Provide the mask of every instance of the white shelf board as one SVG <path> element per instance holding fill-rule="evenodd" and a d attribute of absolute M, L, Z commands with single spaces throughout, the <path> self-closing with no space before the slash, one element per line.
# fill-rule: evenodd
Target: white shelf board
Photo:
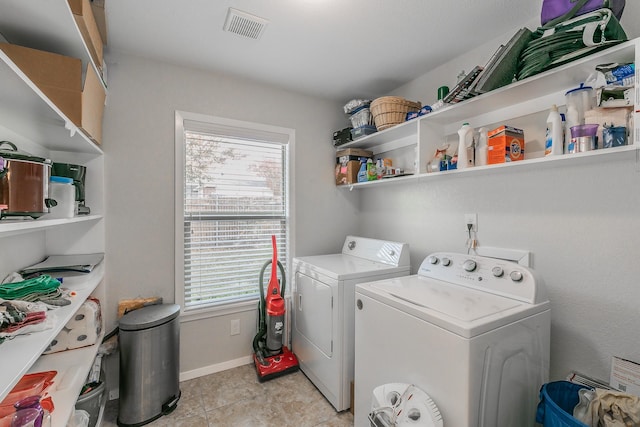
<path fill-rule="evenodd" d="M 336 150 L 342 150 L 348 148 L 362 148 L 366 149 L 404 139 L 417 134 L 417 119 L 412 120 L 399 124 L 387 129 L 356 139 L 356 140 L 336 147 Z M 418 141 L 413 141 L 414 145 Z"/>
<path fill-rule="evenodd" d="M 104 279 L 104 262 L 98 265 L 92 272 L 86 275 L 70 277 L 65 278 L 62 287 L 75 291 L 76 295 L 69 305 L 48 311 L 47 316 L 55 316 L 55 323 L 52 329 L 38 332 L 27 335 L 21 335 L 11 340 L 5 340 L 0 346 L 0 360 L 2 360 L 3 368 L 0 372 L 0 401 L 4 399 L 21 378 L 38 360 L 43 352 L 71 318 L 80 306 L 99 284 Z"/>
<path fill-rule="evenodd" d="M 83 71 L 89 63 L 100 77 L 101 74 L 91 58 L 88 48 L 76 23 L 72 12 L 67 0 L 2 0 L 0 19 L 0 26 L 3 36 L 11 43 L 22 46 L 46 51 L 80 59 L 82 60 Z"/>
<path fill-rule="evenodd" d="M 494 173 L 495 171 L 520 170 L 530 167 L 538 168 L 554 165 L 560 165 L 564 163 L 595 162 L 599 160 L 617 156 L 624 156 L 634 152 L 637 157 L 640 156 L 640 145 L 628 145 L 626 146 L 589 151 L 582 153 L 543 157 L 528 159 L 520 161 L 482 166 L 478 166 L 465 169 L 426 173 L 401 177 L 336 186 L 351 190 L 355 189 L 372 188 L 393 184 L 405 184 L 422 180 L 436 179 L 449 177 L 459 175 L 477 175 L 485 173 Z"/>
<path fill-rule="evenodd" d="M 52 413 L 52 426 L 62 426 L 66 425 L 72 414 L 81 390 L 91 369 L 93 362 L 101 343 L 104 334 L 102 333 L 94 345 L 41 356 L 35 364 L 29 369 L 30 373 L 50 371 L 57 371 L 56 376 L 48 393 L 52 398 L 54 409 Z"/>
<path fill-rule="evenodd" d="M 20 69 L 4 52 L 0 50 L 0 115 L 3 119 L 2 124 L 13 131 L 46 148 L 53 151 L 76 152 L 93 154 L 97 157 L 103 154 L 102 149 L 76 128 L 71 121 Z"/>
<path fill-rule="evenodd" d="M 13 220 L 9 218 L 7 218 L 0 220 L 0 237 L 5 237 L 11 235 L 20 234 L 54 227 L 83 222 L 96 222 L 104 217 L 101 215 L 81 215 L 71 218 L 46 219 L 46 216 L 36 219 Z"/>
<path fill-rule="evenodd" d="M 557 93 L 561 94 L 585 81 L 589 75 L 593 74 L 596 65 L 613 62 L 634 62 L 637 41 L 632 40 L 595 53 L 520 81 L 515 82 L 492 91 L 446 107 L 417 119 L 444 125 L 448 125 L 453 123 L 458 127 L 462 122 L 486 112 L 503 109 L 541 95 L 547 95 Z"/>

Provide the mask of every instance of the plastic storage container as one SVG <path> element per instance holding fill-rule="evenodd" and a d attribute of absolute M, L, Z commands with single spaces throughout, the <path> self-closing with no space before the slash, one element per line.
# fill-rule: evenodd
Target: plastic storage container
<path fill-rule="evenodd" d="M 126 313 L 119 321 L 120 359 L 119 409 L 118 426 L 143 426 L 173 411 L 176 407 L 180 397 L 179 380 L 179 328 L 178 315 L 181 308 L 177 304 L 161 304 L 146 307 Z"/>
<path fill-rule="evenodd" d="M 579 401 L 579 390 L 586 387 L 566 381 L 557 381 L 549 383 L 543 385 L 540 392 L 540 401 L 538 405 L 536 416 L 536 422 L 540 423 L 545 427 L 586 427 L 588 426 L 572 416 L 573 410 Z"/>
<path fill-rule="evenodd" d="M 89 415 L 89 420 L 88 427 L 95 427 L 97 423 L 101 407 L 104 401 L 105 395 L 105 379 L 104 372 L 101 370 L 100 379 L 100 384 L 90 391 L 84 394 L 80 395 L 76 402 L 75 406 L 76 410 L 81 410 L 86 411 Z"/>
<path fill-rule="evenodd" d="M 55 200 L 56 205 L 49 208 L 49 214 L 48 218 L 71 218 L 75 216 L 76 212 L 75 189 L 72 178 L 55 176 L 51 176 L 49 190 L 49 198 Z"/>
<path fill-rule="evenodd" d="M 565 95 L 567 108 L 568 109 L 572 107 L 576 109 L 578 124 L 585 124 L 585 112 L 595 107 L 596 103 L 595 90 L 589 86 L 585 86 L 582 82 L 579 87 L 568 91 Z"/>

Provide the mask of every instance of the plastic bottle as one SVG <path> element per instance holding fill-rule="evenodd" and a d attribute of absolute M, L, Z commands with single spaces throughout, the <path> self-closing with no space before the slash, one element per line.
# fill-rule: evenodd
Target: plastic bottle
<path fill-rule="evenodd" d="M 547 125 L 545 143 L 545 156 L 552 155 L 558 155 L 563 154 L 563 135 L 565 131 L 562 126 L 562 119 L 555 104 L 552 106 L 546 121 Z"/>
<path fill-rule="evenodd" d="M 473 151 L 473 130 L 468 123 L 464 123 L 458 131 L 459 137 L 458 154 L 457 165 L 457 169 L 462 169 L 472 167 L 474 166 Z"/>
<path fill-rule="evenodd" d="M 359 171 L 357 175 L 357 182 L 365 182 L 368 180 L 367 175 L 367 160 L 364 156 L 360 158 L 361 165 Z"/>
<path fill-rule="evenodd" d="M 565 144 L 566 146 L 564 152 L 566 153 L 570 153 L 574 151 L 571 147 L 572 143 L 571 141 L 572 139 L 571 130 L 570 132 L 571 127 L 579 125 L 579 116 L 577 110 L 573 104 L 569 104 L 567 107 L 565 127 Z"/>
<path fill-rule="evenodd" d="M 72 178 L 54 176 L 50 176 L 49 193 L 50 199 L 55 200 L 56 205 L 51 207 L 48 218 L 70 218 L 74 217 L 76 209 L 75 196 L 75 189 Z"/>
<path fill-rule="evenodd" d="M 488 139 L 488 133 L 487 128 L 481 127 L 478 132 L 479 133 L 478 144 L 476 148 L 476 152 L 475 165 L 478 166 L 482 166 L 487 165 L 487 151 L 488 147 L 487 143 Z"/>

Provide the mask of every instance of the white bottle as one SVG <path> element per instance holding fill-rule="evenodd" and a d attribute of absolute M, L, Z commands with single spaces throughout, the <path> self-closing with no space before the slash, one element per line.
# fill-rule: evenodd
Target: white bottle
<path fill-rule="evenodd" d="M 566 120 L 565 127 L 565 153 L 572 153 L 576 152 L 575 148 L 572 142 L 571 127 L 579 125 L 579 118 L 578 111 L 572 103 L 567 106 Z"/>
<path fill-rule="evenodd" d="M 558 155 L 563 154 L 563 135 L 565 131 L 562 125 L 562 119 L 555 104 L 553 104 L 547 118 L 547 126 L 545 144 L 545 156 L 552 155 Z"/>
<path fill-rule="evenodd" d="M 475 165 L 478 166 L 483 166 L 487 165 L 488 133 L 487 128 L 481 127 L 478 132 L 479 133 L 478 144 L 476 148 L 476 152 Z"/>
<path fill-rule="evenodd" d="M 460 129 L 458 130 L 459 138 L 458 152 L 457 169 L 463 169 L 475 166 L 474 165 L 473 152 L 473 130 L 468 123 L 464 123 Z"/>

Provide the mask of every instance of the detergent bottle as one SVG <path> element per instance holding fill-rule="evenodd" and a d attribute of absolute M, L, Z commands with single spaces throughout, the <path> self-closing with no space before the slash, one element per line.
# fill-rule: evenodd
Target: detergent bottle
<path fill-rule="evenodd" d="M 473 145 L 473 130 L 468 123 L 464 123 L 458 131 L 459 137 L 458 154 L 457 165 L 457 169 L 462 169 L 472 167 L 474 166 Z"/>
<path fill-rule="evenodd" d="M 561 116 L 556 105 L 552 105 L 552 106 L 547 119 L 547 124 L 545 144 L 545 156 L 552 155 L 558 155 L 563 154 L 563 138 L 564 130 Z"/>
<path fill-rule="evenodd" d="M 365 157 L 361 157 L 360 159 L 361 165 L 359 171 L 357 175 L 357 182 L 365 182 L 368 180 L 367 173 L 367 158 Z"/>
<path fill-rule="evenodd" d="M 578 111 L 572 103 L 567 106 L 567 110 L 565 118 L 565 137 L 564 142 L 566 146 L 564 152 L 569 153 L 575 152 L 572 145 L 572 136 L 570 131 L 571 127 L 576 126 L 580 124 Z"/>

